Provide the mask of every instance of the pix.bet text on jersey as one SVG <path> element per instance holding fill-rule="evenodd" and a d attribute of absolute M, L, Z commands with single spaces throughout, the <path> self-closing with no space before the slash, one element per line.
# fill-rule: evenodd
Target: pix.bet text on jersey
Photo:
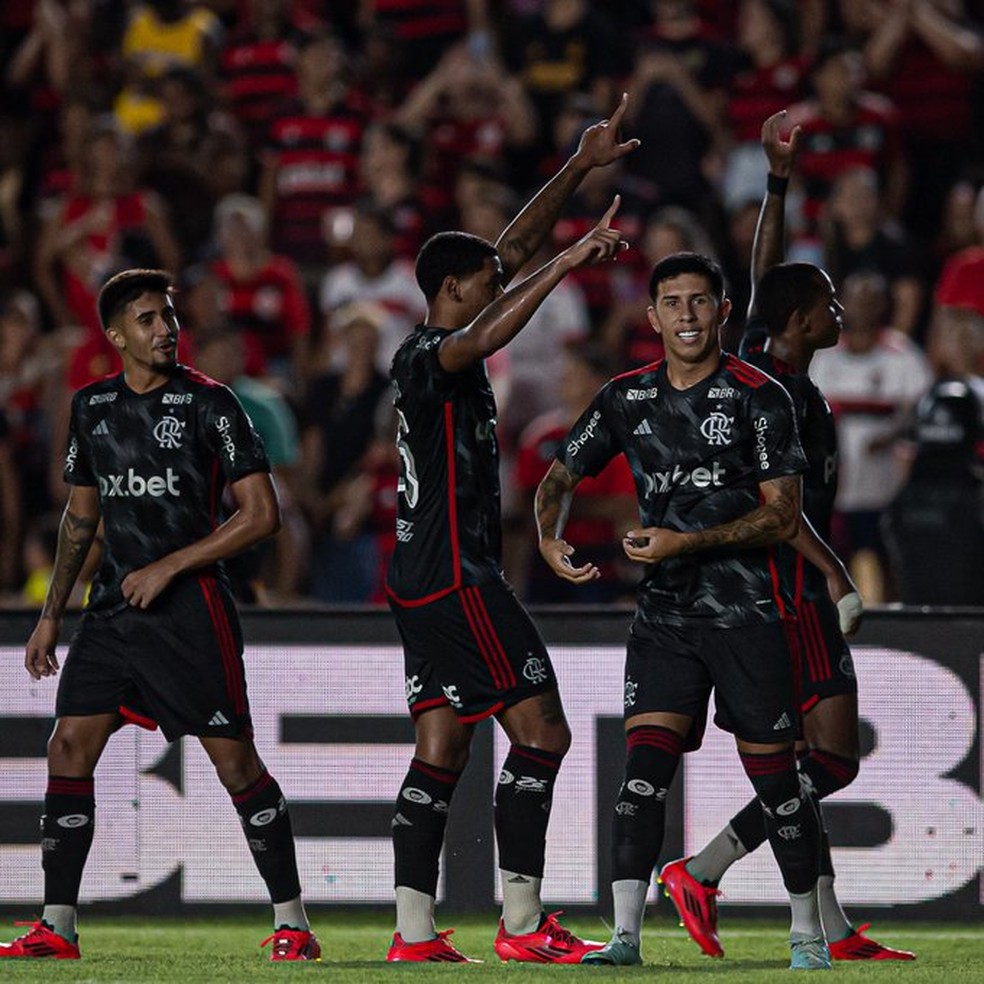
<path fill-rule="evenodd" d="M 676 390 L 669 382 L 664 360 L 617 377 L 603 387 L 570 432 L 557 457 L 576 476 L 594 476 L 616 455 L 624 452 L 633 473 L 643 526 L 662 527 L 682 532 L 718 526 L 748 514 L 761 504 L 759 482 L 805 472 L 806 458 L 800 445 L 790 398 L 775 379 L 727 353 L 711 375 L 686 390 Z M 706 626 L 727 627 L 779 619 L 770 549 L 723 547 L 676 556 L 649 566 L 638 590 L 638 618 L 656 623 L 682 625 L 698 622 Z"/>
<path fill-rule="evenodd" d="M 460 373 L 448 373 L 439 365 L 438 348 L 448 332 L 437 328 L 418 327 L 397 349 L 391 368 L 398 422 L 397 446 L 401 459 L 397 513 L 397 541 L 388 576 L 388 590 L 397 602 L 432 600 L 465 585 L 474 585 L 501 575 L 500 490 L 495 401 L 483 361 Z"/>
<path fill-rule="evenodd" d="M 127 386 L 122 373 L 82 388 L 73 397 L 68 449 L 64 469 L 65 482 L 76 486 L 97 486 L 105 529 L 102 560 L 90 593 L 89 610 L 111 613 L 125 606 L 119 585 L 126 574 L 207 536 L 223 520 L 221 499 L 224 486 L 255 472 L 270 470 L 262 442 L 235 395 L 225 386 L 188 367 L 178 366 L 166 384 L 140 395 Z"/>

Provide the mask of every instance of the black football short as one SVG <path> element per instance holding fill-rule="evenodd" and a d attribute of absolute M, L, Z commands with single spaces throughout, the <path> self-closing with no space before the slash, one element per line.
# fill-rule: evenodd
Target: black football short
<path fill-rule="evenodd" d="M 837 695 L 857 693 L 857 681 L 850 649 L 841 632 L 836 607 L 826 594 L 813 600 L 803 600 L 797 609 L 795 618 L 787 618 L 784 623 L 800 694 L 801 712 L 806 715 L 820 700 Z"/>
<path fill-rule="evenodd" d="M 159 726 L 168 742 L 186 734 L 207 737 L 252 737 L 252 729 L 242 655 L 243 643 L 237 612 L 226 588 L 212 575 L 185 577 L 174 584 L 146 611 L 128 607 L 109 617 L 86 612 L 74 635 L 59 680 L 56 708 L 57 717 L 119 712 L 124 720 L 152 729 Z"/>
<path fill-rule="evenodd" d="M 797 737 L 799 717 L 795 694 L 793 670 L 782 624 L 776 621 L 729 628 L 657 625 L 636 620 L 630 629 L 625 670 L 624 714 L 627 719 L 644 713 L 663 712 L 683 714 L 694 718 L 695 732 L 687 742 L 687 750 L 697 748 L 712 689 L 715 695 L 715 724 L 743 740 L 755 743 L 787 742 Z"/>
<path fill-rule="evenodd" d="M 531 619 L 507 584 L 501 580 L 462 588 L 422 606 L 401 605 L 389 599 L 404 647 L 406 699 L 412 718 L 431 708 L 450 705 L 462 721 L 470 722 L 484 719 L 526 698 L 556 687 L 556 677 L 542 638 Z"/>

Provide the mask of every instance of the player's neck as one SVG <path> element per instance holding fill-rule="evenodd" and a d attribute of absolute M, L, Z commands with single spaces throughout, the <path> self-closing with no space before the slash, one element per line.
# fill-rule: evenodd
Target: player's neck
<path fill-rule="evenodd" d="M 668 352 L 666 356 L 667 372 L 667 378 L 674 389 L 685 390 L 690 388 L 713 374 L 720 364 L 721 354 L 720 350 L 715 350 L 697 362 L 690 362 L 684 361 Z"/>
<path fill-rule="evenodd" d="M 151 368 L 139 365 L 135 366 L 124 366 L 124 380 L 128 388 L 138 394 L 147 393 L 167 384 L 173 376 L 176 368 L 172 366 L 165 370 Z"/>
<path fill-rule="evenodd" d="M 790 366 L 798 373 L 806 373 L 812 360 L 813 350 L 807 346 L 791 343 L 787 339 L 770 337 L 766 342 L 765 350 L 779 360 Z"/>

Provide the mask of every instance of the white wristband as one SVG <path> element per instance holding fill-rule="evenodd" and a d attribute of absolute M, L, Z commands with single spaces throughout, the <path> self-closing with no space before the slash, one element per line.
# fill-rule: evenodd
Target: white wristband
<path fill-rule="evenodd" d="M 858 628 L 863 610 L 863 602 L 860 595 L 856 592 L 850 592 L 839 600 L 836 605 L 838 612 L 840 630 L 845 635 L 850 635 Z"/>

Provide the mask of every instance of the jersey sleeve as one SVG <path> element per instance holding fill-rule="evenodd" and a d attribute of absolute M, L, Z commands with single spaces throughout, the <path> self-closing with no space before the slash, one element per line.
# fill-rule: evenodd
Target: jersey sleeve
<path fill-rule="evenodd" d="M 80 418 L 82 411 L 81 396 L 77 393 L 72 401 L 67 448 L 63 470 L 63 479 L 68 485 L 83 486 L 97 486 L 96 477 L 93 473 L 86 452 L 82 422 Z"/>
<path fill-rule="evenodd" d="M 271 470 L 262 440 L 236 396 L 224 385 L 213 390 L 208 401 L 204 428 L 206 444 L 216 453 L 227 482 L 232 483 L 252 473 Z"/>
<path fill-rule="evenodd" d="M 808 463 L 799 438 L 794 407 L 790 396 L 779 383 L 771 380 L 754 390 L 750 405 L 751 420 L 754 433 L 754 455 L 759 482 L 807 471 Z"/>
<path fill-rule="evenodd" d="M 610 409 L 610 384 L 605 385 L 568 433 L 555 457 L 573 474 L 582 477 L 596 477 L 610 461 L 624 449 L 617 439 L 611 425 L 612 417 Z"/>
<path fill-rule="evenodd" d="M 425 333 L 413 348 L 408 365 L 410 379 L 419 397 L 443 400 L 454 385 L 454 374 L 447 372 L 441 365 L 439 358 L 439 348 L 447 333 L 434 331 Z"/>

